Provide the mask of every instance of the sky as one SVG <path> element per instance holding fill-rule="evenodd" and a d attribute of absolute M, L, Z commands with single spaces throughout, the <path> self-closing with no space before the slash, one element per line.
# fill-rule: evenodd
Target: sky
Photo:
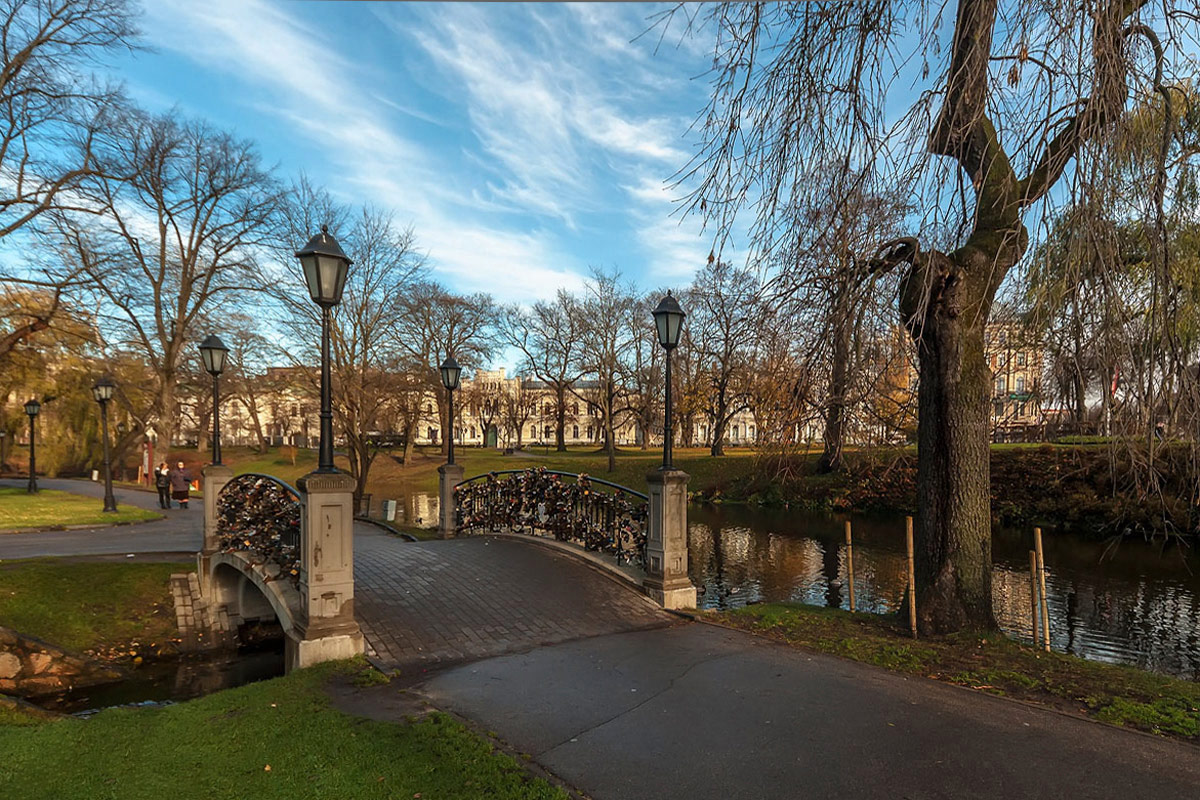
<path fill-rule="evenodd" d="M 663 41 L 652 17 L 665 6 L 624 3 L 584 4 L 274 2 L 270 0 L 149 0 L 141 23 L 146 49 L 111 64 L 133 98 L 146 109 L 201 117 L 256 142 L 264 159 L 286 177 L 304 173 L 344 201 L 390 210 L 401 225 L 411 225 L 434 278 L 461 292 L 489 291 L 498 301 L 527 303 L 581 287 L 590 267 L 618 269 L 642 289 L 685 286 L 712 248 L 697 218 L 680 216 L 673 178 L 694 153 L 698 137 L 688 131 L 707 101 L 711 38 L 682 39 L 677 24 Z"/>

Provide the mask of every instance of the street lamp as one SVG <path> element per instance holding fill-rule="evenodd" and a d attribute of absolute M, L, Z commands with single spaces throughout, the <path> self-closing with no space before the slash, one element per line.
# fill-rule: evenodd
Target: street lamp
<path fill-rule="evenodd" d="M 105 479 L 104 512 L 114 513 L 118 510 L 113 492 L 109 440 L 107 421 L 107 405 L 114 393 L 115 385 L 109 376 L 103 376 L 92 386 L 92 393 L 94 398 L 99 405 L 101 413 Z"/>
<path fill-rule="evenodd" d="M 312 237 L 305 247 L 296 253 L 296 257 L 300 260 L 312 301 L 322 308 L 320 442 L 317 473 L 337 472 L 333 457 L 333 444 L 331 396 L 330 359 L 329 353 L 330 339 L 331 311 L 341 300 L 349 265 L 353 263 L 344 253 L 334 237 L 328 234 L 328 226 L 322 226 L 321 233 Z"/>
<path fill-rule="evenodd" d="M 35 419 L 40 412 L 41 404 L 35 397 L 25 404 L 24 409 L 29 418 L 30 424 L 30 451 L 29 478 L 27 488 L 27 493 L 38 493 L 36 475 Z"/>
<path fill-rule="evenodd" d="M 448 443 L 448 453 L 447 464 L 454 464 L 454 417 L 453 392 L 458 388 L 461 374 L 461 368 L 457 361 L 449 355 L 439 368 L 443 384 L 448 392 L 448 411 L 449 420 L 447 437 Z"/>
<path fill-rule="evenodd" d="M 663 470 L 673 469 L 672 452 L 673 445 L 672 390 L 671 356 L 673 350 L 678 344 L 685 314 L 669 290 L 652 313 L 654 318 L 660 344 L 665 350 L 665 413 L 663 459 Z"/>
<path fill-rule="evenodd" d="M 219 428 L 219 376 L 223 371 L 229 350 L 215 334 L 210 334 L 199 346 L 204 368 L 213 377 L 213 408 L 212 439 L 213 465 L 221 465 L 220 435 Z"/>

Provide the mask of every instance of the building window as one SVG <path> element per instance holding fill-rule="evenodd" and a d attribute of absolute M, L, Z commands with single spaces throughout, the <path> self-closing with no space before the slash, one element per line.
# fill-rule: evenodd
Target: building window
<path fill-rule="evenodd" d="M 998 401 L 994 403 L 994 416 L 998 418 L 1004 416 L 1004 411 L 1005 405 L 1003 401 Z"/>
<path fill-rule="evenodd" d="M 1016 362 L 1017 366 L 1022 367 L 1026 366 L 1026 354 L 1022 353 L 1018 353 L 1016 357 Z"/>
<path fill-rule="evenodd" d="M 1025 380 L 1024 376 L 1018 376 L 1016 379 L 1016 391 L 1019 393 L 1025 393 Z"/>
<path fill-rule="evenodd" d="M 578 410 L 578 403 L 574 402 L 571 407 L 571 411 L 572 415 L 578 415 L 579 411 Z"/>
<path fill-rule="evenodd" d="M 587 432 L 587 438 L 590 440 L 594 438 L 594 431 L 593 426 L 589 425 L 586 430 Z"/>
<path fill-rule="evenodd" d="M 549 440 L 552 435 L 552 430 L 551 426 L 544 426 L 544 439 Z"/>
<path fill-rule="evenodd" d="M 1001 376 L 996 379 L 996 394 L 1004 394 L 1007 390 L 1007 384 L 1005 376 Z"/>
<path fill-rule="evenodd" d="M 476 431 L 474 426 L 469 427 L 469 438 L 474 439 L 476 438 Z"/>
<path fill-rule="evenodd" d="M 574 440 L 579 438 L 579 426 L 574 424 L 573 429 L 573 436 Z"/>

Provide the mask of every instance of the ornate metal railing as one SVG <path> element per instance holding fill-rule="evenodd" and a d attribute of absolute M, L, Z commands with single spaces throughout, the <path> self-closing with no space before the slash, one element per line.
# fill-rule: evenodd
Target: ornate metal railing
<path fill-rule="evenodd" d="M 278 578 L 289 578 L 294 584 L 299 582 L 300 554 L 300 494 L 294 487 L 272 476 L 256 473 L 247 473 L 233 478 L 223 489 L 217 501 L 218 533 L 221 552 L 248 551 L 258 556 L 265 562 L 272 562 L 280 567 Z"/>
<path fill-rule="evenodd" d="M 647 496 L 623 486 L 586 475 L 539 469 L 497 471 L 465 480 L 455 487 L 455 509 L 458 530 L 502 530 L 548 536 L 560 541 L 575 543 L 587 549 L 612 555 L 619 564 L 631 564 L 645 569 L 646 530 L 648 514 Z"/>

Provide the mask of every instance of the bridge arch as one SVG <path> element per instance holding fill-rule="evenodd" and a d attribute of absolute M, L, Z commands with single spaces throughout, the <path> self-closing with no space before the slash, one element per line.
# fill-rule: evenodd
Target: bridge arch
<path fill-rule="evenodd" d="M 259 621 L 273 617 L 278 620 L 285 634 L 293 631 L 301 602 L 299 592 L 290 581 L 280 580 L 275 566 L 255 559 L 252 554 L 242 551 L 214 554 L 209 561 L 208 585 L 211 589 L 212 602 L 219 608 L 223 608 L 232 629 L 248 622 Z"/>

